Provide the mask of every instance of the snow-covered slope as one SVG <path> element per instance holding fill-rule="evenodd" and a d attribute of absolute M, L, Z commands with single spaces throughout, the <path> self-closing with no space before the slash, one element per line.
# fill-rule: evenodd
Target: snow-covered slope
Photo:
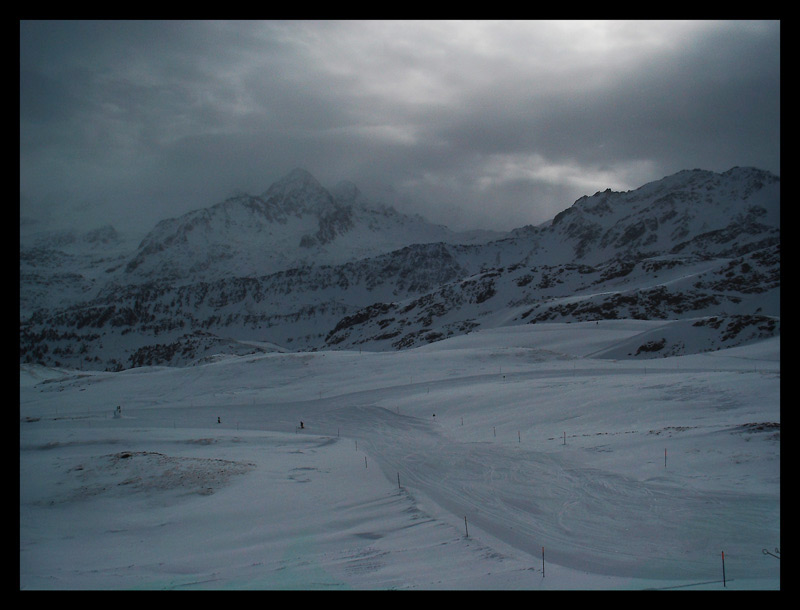
<path fill-rule="evenodd" d="M 389 352 L 330 351 L 233 356 L 192 367 L 142 367 L 117 373 L 56 370 L 30 364 L 20 368 L 20 589 L 189 590 L 318 589 L 575 590 L 579 589 L 774 590 L 781 589 L 780 337 L 704 354 L 635 362 L 608 358 L 662 332 L 663 321 L 606 320 L 593 322 L 539 324 L 484 330 L 415 348 Z"/>
<path fill-rule="evenodd" d="M 342 319 L 326 338 L 328 346 L 374 349 L 399 348 L 426 343 L 477 329 L 551 322 L 594 321 L 609 319 L 692 320 L 695 328 L 706 325 L 708 319 L 723 319 L 733 328 L 749 327 L 749 332 L 719 332 L 703 349 L 713 349 L 780 333 L 780 250 L 778 244 L 735 258 L 716 258 L 673 256 L 647 258 L 637 262 L 614 260 L 595 266 L 571 264 L 551 266 L 514 266 L 494 269 L 454 281 L 421 296 L 397 302 L 371 305 Z M 700 345 L 688 339 L 683 344 L 696 347 Z M 719 321 L 711 327 L 719 329 Z"/>

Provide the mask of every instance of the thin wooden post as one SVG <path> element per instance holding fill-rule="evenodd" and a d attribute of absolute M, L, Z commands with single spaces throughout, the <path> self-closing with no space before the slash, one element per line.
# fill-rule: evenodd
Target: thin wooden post
<path fill-rule="evenodd" d="M 545 575 L 545 567 L 544 550 L 544 546 L 542 546 L 542 576 L 544 579 Z"/>
<path fill-rule="evenodd" d="M 468 531 L 467 520 L 466 516 L 464 517 L 465 525 L 465 529 L 466 537 L 469 537 Z"/>

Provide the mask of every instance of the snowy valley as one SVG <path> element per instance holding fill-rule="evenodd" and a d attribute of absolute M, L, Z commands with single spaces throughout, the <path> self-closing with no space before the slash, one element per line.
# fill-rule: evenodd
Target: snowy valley
<path fill-rule="evenodd" d="M 515 590 L 640 589 L 780 589 L 780 179 L 755 168 L 733 168 L 726 173 L 687 170 L 625 193 L 606 191 L 582 198 L 547 223 L 501 234 L 460 234 L 364 200 L 350 182 L 326 190 L 305 170 L 296 170 L 258 196 L 240 194 L 216 206 L 163 221 L 135 245 L 109 227 L 88 234 L 22 235 L 20 253 L 20 588 L 25 589 L 474 589 Z"/>
<path fill-rule="evenodd" d="M 387 352 L 330 351 L 229 356 L 191 367 L 142 367 L 119 372 L 82 372 L 23 365 L 20 371 L 20 585 L 22 589 L 299 590 L 643 590 L 775 590 L 781 587 L 780 551 L 780 338 L 724 350 L 651 360 L 609 359 L 602 356 L 657 333 L 660 321 L 541 324 L 481 331 L 410 349 Z"/>

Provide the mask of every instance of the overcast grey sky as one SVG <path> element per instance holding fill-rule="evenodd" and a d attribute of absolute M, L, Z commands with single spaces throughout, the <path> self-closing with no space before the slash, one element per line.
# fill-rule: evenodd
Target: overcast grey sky
<path fill-rule="evenodd" d="M 111 223 L 119 229 L 149 230 L 158 220 L 217 203 L 239 190 L 258 195 L 295 167 L 307 168 L 324 186 L 351 179 L 365 195 L 458 229 L 483 227 L 504 230 L 548 220 L 581 196 L 610 188 L 625 191 L 685 168 L 724 171 L 734 166 L 754 166 L 780 174 L 780 23 L 776 21 L 561 21 L 187 21 L 141 22 L 24 21 L 20 23 L 20 215 L 93 227 Z"/>

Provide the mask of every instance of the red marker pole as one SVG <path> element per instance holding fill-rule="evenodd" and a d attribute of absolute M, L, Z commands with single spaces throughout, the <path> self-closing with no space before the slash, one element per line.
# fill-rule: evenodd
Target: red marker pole
<path fill-rule="evenodd" d="M 724 554 L 724 551 L 721 552 L 722 562 L 723 582 L 723 587 L 727 586 L 726 585 L 725 566 Z"/>

